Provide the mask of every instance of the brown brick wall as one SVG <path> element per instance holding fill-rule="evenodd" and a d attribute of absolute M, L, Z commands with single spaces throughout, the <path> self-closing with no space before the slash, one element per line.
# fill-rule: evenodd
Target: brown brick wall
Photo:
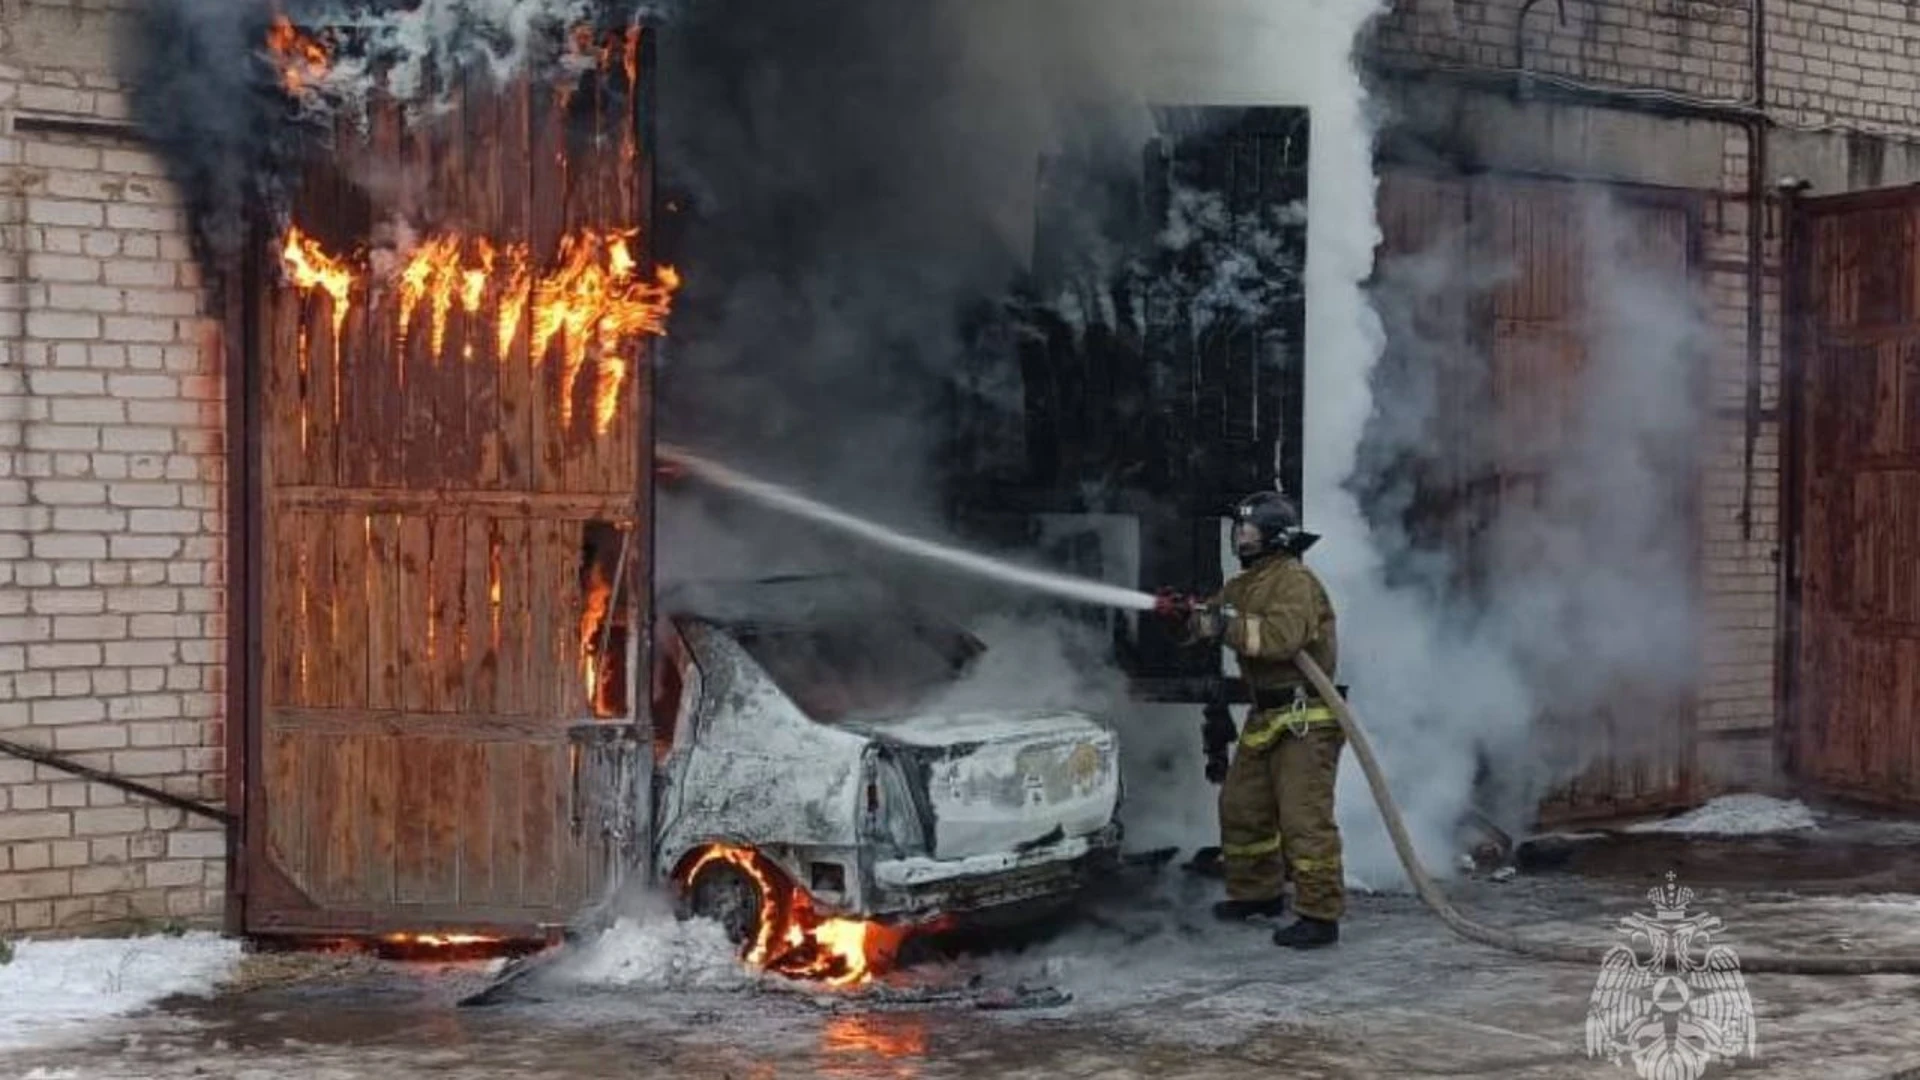
<path fill-rule="evenodd" d="M 8 5 L 0 71 L 0 369 L 0 737 L 43 747 L 170 792 L 216 803 L 223 799 L 222 655 L 224 636 L 221 393 L 178 203 L 156 160 L 128 138 L 52 136 L 14 129 L 20 115 L 119 121 L 127 102 L 108 70 L 112 26 L 99 3 L 30 3 Z M 224 835 L 217 825 L 51 768 L 0 756 L 0 933 L 74 930 L 130 920 L 210 921 L 220 913 L 225 876 Z"/>

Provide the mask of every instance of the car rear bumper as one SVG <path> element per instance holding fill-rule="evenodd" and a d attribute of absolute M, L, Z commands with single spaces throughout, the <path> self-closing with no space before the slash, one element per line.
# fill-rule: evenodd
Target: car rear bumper
<path fill-rule="evenodd" d="M 882 916 L 956 915 L 1071 896 L 1094 874 L 1117 863 L 1121 832 L 1115 824 L 1095 834 L 1064 839 L 1019 851 L 950 860 L 918 858 L 877 862 L 873 868 L 873 913 Z"/>

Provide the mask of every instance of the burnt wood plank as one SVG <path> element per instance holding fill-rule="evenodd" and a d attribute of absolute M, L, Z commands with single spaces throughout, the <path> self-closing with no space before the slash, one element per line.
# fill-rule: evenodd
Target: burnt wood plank
<path fill-rule="evenodd" d="M 565 750 L 528 744 L 521 748 L 522 826 L 522 903 L 531 906 L 551 905 L 556 899 L 554 875 L 557 855 L 554 803 L 558 759 L 564 757 Z"/>
<path fill-rule="evenodd" d="M 428 818 L 431 812 L 431 775 L 436 763 L 431 755 L 435 740 L 420 738 L 397 739 L 396 751 L 399 767 L 399 784 L 396 801 L 395 854 L 396 897 L 399 904 L 424 904 L 430 901 L 428 868 L 430 860 Z"/>
<path fill-rule="evenodd" d="M 555 527 L 551 522 L 528 522 L 527 529 L 528 584 L 525 601 L 528 614 L 526 622 L 528 647 L 522 672 L 524 679 L 524 707 L 534 717 L 558 719 L 558 666 L 564 660 L 555 646 L 557 625 L 564 619 L 564 609 L 560 606 L 554 564 L 559 555 L 553 542 Z"/>
<path fill-rule="evenodd" d="M 367 517 L 356 514 L 336 514 L 329 517 L 332 524 L 333 590 L 333 661 L 335 668 L 331 703 L 340 708 L 363 709 L 368 708 L 369 692 L 368 612 Z"/>
<path fill-rule="evenodd" d="M 499 711 L 498 675 L 502 625 L 497 595 L 498 578 L 494 555 L 495 525 L 491 518 L 477 515 L 464 520 L 463 612 L 464 667 L 460 699 L 462 712 L 490 714 Z"/>
<path fill-rule="evenodd" d="M 336 902 L 351 905 L 361 900 L 366 890 L 363 827 L 367 804 L 365 761 L 367 739 L 360 737 L 349 737 L 333 741 L 328 748 L 327 787 L 318 795 L 333 806 L 327 830 L 325 882 L 327 895 Z"/>
<path fill-rule="evenodd" d="M 498 241 L 521 254 L 520 276 L 504 278 L 501 304 L 512 311 L 502 319 L 514 330 L 500 347 L 499 386 L 501 487 L 511 490 L 534 491 L 534 449 L 532 419 L 532 373 L 528 347 L 531 264 L 525 261 L 530 234 L 532 187 L 530 88 L 521 80 L 501 95 L 497 148 L 500 174 L 497 196 Z"/>
<path fill-rule="evenodd" d="M 305 824 L 308 817 L 305 787 L 300 783 L 302 758 L 300 738 L 292 733 L 271 730 L 267 735 L 264 759 L 267 789 L 264 800 L 267 816 L 268 856 L 283 873 L 295 878 L 305 863 L 307 849 Z"/>
<path fill-rule="evenodd" d="M 306 459 L 306 472 L 309 482 L 323 486 L 336 484 L 339 451 L 337 435 L 339 398 L 343 390 L 337 371 L 338 346 L 332 320 L 333 304 L 325 290 L 317 289 L 308 294 L 304 305 L 300 331 L 306 343 L 308 374 L 304 407 L 310 429 Z"/>
<path fill-rule="evenodd" d="M 488 745 L 483 743 L 468 741 L 457 745 L 458 760 L 453 796 L 459 805 L 457 820 L 458 842 L 458 870 L 457 895 L 460 902 L 485 904 L 498 903 L 494 881 L 496 868 L 493 863 L 492 808 L 488 790 L 490 777 Z"/>
<path fill-rule="evenodd" d="M 367 581 L 367 645 L 369 676 L 367 703 L 370 709 L 398 709 L 404 705 L 403 677 L 404 661 L 403 655 L 402 576 L 400 565 L 400 519 L 391 513 L 368 516 L 364 534 Z"/>
<path fill-rule="evenodd" d="M 515 715 L 532 715 L 533 709 L 529 686 L 533 670 L 533 583 L 530 575 L 533 555 L 531 523 L 525 520 L 495 518 L 492 533 L 498 540 L 495 548 L 501 596 L 499 618 L 502 630 L 499 651 L 499 676 L 498 705 L 502 712 Z"/>
<path fill-rule="evenodd" d="M 338 361 L 335 368 L 338 384 L 339 416 L 336 431 L 336 483 L 343 488 L 363 488 L 371 484 L 369 456 L 364 450 L 368 443 L 383 435 L 368 416 L 375 404 L 368 368 L 370 321 L 362 292 L 355 292 L 340 332 Z"/>
<path fill-rule="evenodd" d="M 427 903 L 453 903 L 458 901 L 457 859 L 460 844 L 458 820 L 462 805 L 456 788 L 462 748 L 459 739 L 437 738 L 423 741 L 423 751 L 429 762 L 428 788 L 425 811 L 426 836 L 423 875 Z"/>
<path fill-rule="evenodd" d="M 484 789 L 488 794 L 493 894 L 497 903 L 510 906 L 523 904 L 524 817 L 522 784 L 519 763 L 523 747 L 513 743 L 486 743 L 488 779 Z"/>
<path fill-rule="evenodd" d="M 412 712 L 433 712 L 435 678 L 432 665 L 436 643 L 432 641 L 431 606 L 431 537 L 430 518 L 403 517 L 398 520 L 398 582 L 400 682 L 402 708 Z"/>
<path fill-rule="evenodd" d="M 291 285 L 274 291 L 270 309 L 273 315 L 268 348 L 269 393 L 264 410 L 269 418 L 267 436 L 269 477 L 272 484 L 299 484 L 309 482 L 303 420 L 303 389 L 304 369 L 301 350 L 300 326 L 303 295 Z"/>
<path fill-rule="evenodd" d="M 299 580 L 297 552 L 290 547 L 290 538 L 296 532 L 290 527 L 297 514 L 283 513 L 269 515 L 264 527 L 265 539 L 261 546 L 262 555 L 264 624 L 262 628 L 264 677 L 262 702 L 270 708 L 294 704 L 297 685 L 295 665 L 298 639 L 297 630 Z"/>
<path fill-rule="evenodd" d="M 366 794 L 361 821 L 366 863 L 364 874 L 366 901 L 375 907 L 397 903 L 396 856 L 400 822 L 398 815 L 398 786 L 400 781 L 399 738 L 379 733 L 365 738 L 364 788 Z"/>
<path fill-rule="evenodd" d="M 466 564 L 465 521 L 459 517 L 444 514 L 431 517 L 430 639 L 433 646 L 430 671 L 429 712 L 457 712 L 462 705 L 465 668 L 464 650 L 469 647 L 462 618 L 465 589 L 463 575 Z"/>

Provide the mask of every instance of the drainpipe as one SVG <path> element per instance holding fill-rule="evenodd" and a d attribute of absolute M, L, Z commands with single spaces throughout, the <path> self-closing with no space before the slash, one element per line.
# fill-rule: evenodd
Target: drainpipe
<path fill-rule="evenodd" d="M 1749 151 L 1748 205 L 1747 358 L 1744 411 L 1743 486 L 1740 520 L 1742 541 L 1753 539 L 1754 468 L 1761 421 L 1761 380 L 1764 290 L 1763 286 L 1765 229 L 1767 222 L 1766 188 L 1768 132 L 1766 85 L 1766 45 L 1764 0 L 1751 0 L 1751 21 L 1752 117 L 1748 123 Z"/>

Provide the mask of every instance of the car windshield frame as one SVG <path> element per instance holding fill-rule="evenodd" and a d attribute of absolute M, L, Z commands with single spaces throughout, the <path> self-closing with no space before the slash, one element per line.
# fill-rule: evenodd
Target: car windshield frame
<path fill-rule="evenodd" d="M 916 613 L 875 617 L 867 614 L 837 613 L 804 620 L 738 621 L 716 623 L 811 720 L 828 725 L 854 724 L 902 716 L 964 679 L 974 668 L 987 646 L 961 627 Z"/>

